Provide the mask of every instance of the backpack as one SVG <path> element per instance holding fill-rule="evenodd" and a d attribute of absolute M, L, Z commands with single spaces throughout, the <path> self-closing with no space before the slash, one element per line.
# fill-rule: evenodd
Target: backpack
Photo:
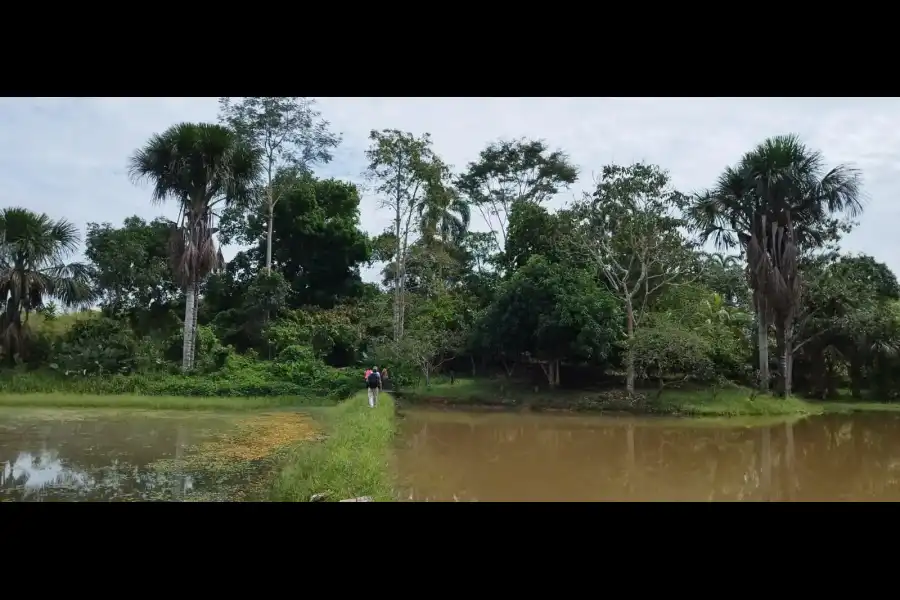
<path fill-rule="evenodd" d="M 378 373 L 373 371 L 374 372 L 370 373 L 366 381 L 369 388 L 377 388 L 380 382 L 380 377 Z"/>

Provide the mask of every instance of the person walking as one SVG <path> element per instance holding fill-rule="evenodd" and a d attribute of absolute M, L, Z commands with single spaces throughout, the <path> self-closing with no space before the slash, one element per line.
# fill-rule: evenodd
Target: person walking
<path fill-rule="evenodd" d="M 377 366 L 367 372 L 366 383 L 369 406 L 372 408 L 376 407 L 379 389 L 381 385 L 381 378 Z"/>

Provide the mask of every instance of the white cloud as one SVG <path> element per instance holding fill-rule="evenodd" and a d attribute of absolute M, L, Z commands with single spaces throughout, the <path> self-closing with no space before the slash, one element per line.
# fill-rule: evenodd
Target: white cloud
<path fill-rule="evenodd" d="M 847 250 L 872 254 L 900 273 L 900 241 L 891 224 L 900 214 L 900 207 L 891 203 L 893 180 L 900 170 L 900 103 L 890 99 L 867 99 L 597 98 L 323 98 L 318 101 L 323 114 L 345 138 L 333 162 L 320 170 L 323 174 L 360 181 L 370 129 L 394 128 L 433 135 L 435 149 L 450 163 L 463 168 L 489 142 L 502 137 L 539 137 L 568 152 L 582 170 L 582 179 L 572 190 L 557 200 L 558 204 L 589 186 L 591 174 L 609 162 L 651 161 L 669 169 L 676 184 L 686 193 L 709 186 L 721 170 L 765 137 L 794 131 L 832 162 L 850 162 L 863 170 L 869 203 L 860 225 L 843 243 Z M 174 208 L 150 206 L 148 189 L 132 186 L 126 175 L 127 156 L 154 133 L 180 121 L 215 121 L 217 110 L 216 98 L 3 98 L 0 107 L 0 206 L 17 205 L 74 221 L 82 230 L 89 221 L 118 223 L 134 213 L 149 219 L 162 213 L 173 217 Z M 365 196 L 362 209 L 364 227 L 375 234 L 388 224 L 388 216 L 378 210 L 375 198 Z"/>

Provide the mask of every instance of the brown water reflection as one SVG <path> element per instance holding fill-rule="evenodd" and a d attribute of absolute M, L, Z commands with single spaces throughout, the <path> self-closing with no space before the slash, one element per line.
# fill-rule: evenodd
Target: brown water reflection
<path fill-rule="evenodd" d="M 724 421 L 713 424 L 687 420 L 537 415 L 420 410 L 407 412 L 402 420 L 397 462 L 405 497 L 418 500 L 549 501 L 900 501 L 900 417 L 884 414 L 822 416 L 794 423 L 760 426 Z"/>

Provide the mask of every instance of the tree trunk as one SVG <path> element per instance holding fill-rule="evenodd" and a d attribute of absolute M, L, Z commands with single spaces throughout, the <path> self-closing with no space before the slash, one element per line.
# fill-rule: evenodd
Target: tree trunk
<path fill-rule="evenodd" d="M 769 371 L 768 346 L 768 326 L 766 314 L 766 304 L 764 298 L 758 298 L 756 303 L 757 321 L 758 345 L 759 369 L 759 390 L 764 393 L 768 392 L 770 376 Z"/>
<path fill-rule="evenodd" d="M 505 358 L 501 358 L 501 362 L 504 368 L 505 374 L 506 372 L 507 379 L 511 379 L 516 365 L 516 362 L 508 363 Z"/>
<path fill-rule="evenodd" d="M 793 319 L 790 317 L 784 320 L 784 331 L 782 335 L 783 339 L 782 372 L 783 383 L 782 390 L 785 398 L 790 398 L 792 391 L 792 380 L 793 358 L 794 351 L 793 348 Z"/>
<path fill-rule="evenodd" d="M 394 226 L 395 240 L 395 262 L 394 285 L 394 308 L 393 315 L 394 321 L 393 325 L 395 342 L 399 342 L 402 334 L 401 327 L 402 313 L 401 309 L 402 297 L 402 266 L 401 220 L 402 214 L 401 210 L 402 202 L 401 183 L 402 165 L 402 153 L 398 153 L 397 160 L 397 182 L 396 195 L 394 200 L 395 204 Z"/>
<path fill-rule="evenodd" d="M 548 361 L 544 361 L 538 362 L 546 378 L 551 389 L 555 387 L 556 382 L 556 378 L 554 368 L 555 361 L 552 360 Z"/>
<path fill-rule="evenodd" d="M 791 422 L 785 423 L 786 445 L 786 450 L 785 459 L 787 470 L 788 479 L 787 492 L 789 501 L 793 501 L 796 488 L 795 455 L 795 451 L 793 431 L 793 426 Z"/>
<path fill-rule="evenodd" d="M 554 363 L 554 385 L 559 387 L 560 381 L 560 361 L 557 359 L 553 361 Z"/>
<path fill-rule="evenodd" d="M 187 438 L 184 426 L 179 424 L 176 434 L 175 453 L 176 466 L 178 475 L 172 479 L 171 492 L 173 500 L 180 500 L 185 492 L 186 476 L 184 465 L 182 461 Z"/>
<path fill-rule="evenodd" d="M 198 327 L 197 325 L 200 305 L 199 294 L 199 282 L 195 282 L 193 285 L 194 307 L 192 329 L 191 352 L 191 364 L 190 368 L 194 369 L 196 364 L 197 344 Z"/>
<path fill-rule="evenodd" d="M 397 206 L 396 204 L 394 229 L 396 242 L 395 247 L 394 299 L 393 316 L 393 322 L 394 342 L 400 341 L 400 321 L 401 315 L 400 311 L 401 299 L 401 241 L 400 237 L 401 217 L 399 192 L 398 190 Z"/>
<path fill-rule="evenodd" d="M 785 388 L 785 380 L 784 376 L 786 363 L 784 359 L 784 353 L 785 343 L 783 321 L 775 326 L 777 358 L 778 365 L 776 372 L 775 394 L 783 396 Z"/>
<path fill-rule="evenodd" d="M 851 385 L 852 397 L 859 400 L 862 396 L 862 370 L 860 362 L 856 353 L 854 352 L 850 359 L 849 370 L 850 381 Z"/>
<path fill-rule="evenodd" d="M 267 229 L 266 263 L 266 270 L 268 275 L 271 275 L 272 271 L 272 260 L 273 238 L 274 207 L 271 188 L 271 183 L 270 185 L 270 196 L 268 200 Z"/>
<path fill-rule="evenodd" d="M 470 355 L 471 367 L 472 371 L 472 375 L 473 379 L 477 375 L 476 368 L 476 363 L 474 357 L 474 355 Z"/>
<path fill-rule="evenodd" d="M 399 297 L 400 301 L 399 308 L 399 318 L 398 322 L 399 330 L 399 338 L 402 339 L 404 335 L 405 330 L 404 326 L 405 322 L 405 298 L 406 300 L 405 287 L 406 278 L 405 271 L 405 259 L 401 261 L 403 274 L 401 275 L 400 284 L 400 290 Z"/>
<path fill-rule="evenodd" d="M 626 298 L 626 333 L 628 346 L 626 354 L 626 390 L 629 395 L 633 395 L 635 388 L 635 374 L 634 355 L 631 344 L 634 333 L 634 316 L 631 298 Z"/>
<path fill-rule="evenodd" d="M 191 369 L 193 330 L 193 316 L 195 311 L 195 307 L 194 303 L 195 299 L 192 288 L 189 287 L 185 289 L 185 315 L 183 323 L 183 356 L 182 369 L 185 373 Z"/>

